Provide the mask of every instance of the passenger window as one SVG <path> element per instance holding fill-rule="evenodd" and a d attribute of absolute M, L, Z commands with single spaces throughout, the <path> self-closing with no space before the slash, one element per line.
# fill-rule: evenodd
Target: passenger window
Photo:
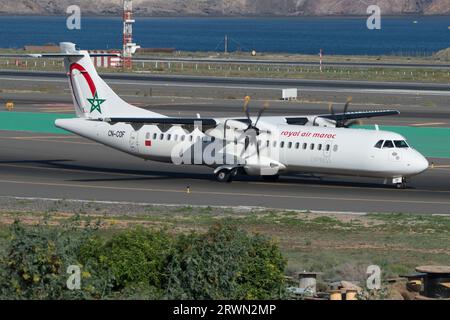
<path fill-rule="evenodd" d="M 273 143 L 273 147 L 276 148 L 277 147 L 277 143 L 275 140 Z"/>
<path fill-rule="evenodd" d="M 291 149 L 292 147 L 292 142 L 289 142 L 288 144 L 288 148 Z"/>
<path fill-rule="evenodd" d="M 392 141 L 388 140 L 386 140 L 383 146 L 383 148 L 394 148 L 394 145 Z"/>
<path fill-rule="evenodd" d="M 171 139 L 171 134 L 168 134 L 167 136 L 167 140 L 170 141 Z"/>
<path fill-rule="evenodd" d="M 153 140 L 156 140 L 157 139 L 157 135 L 155 132 L 153 135 Z"/>
<path fill-rule="evenodd" d="M 266 142 L 266 147 L 269 148 L 270 146 L 270 142 L 268 139 Z"/>
<path fill-rule="evenodd" d="M 394 143 L 397 149 L 398 148 L 409 148 L 409 145 L 405 142 L 407 141 L 401 140 L 397 141 L 394 141 Z"/>
<path fill-rule="evenodd" d="M 375 148 L 381 149 L 383 144 L 384 140 L 381 140 L 377 142 L 375 146 Z"/>
<path fill-rule="evenodd" d="M 315 144 L 311 144 L 310 147 L 311 150 L 314 150 L 315 146 Z"/>
<path fill-rule="evenodd" d="M 303 146 L 303 150 L 306 150 L 307 148 L 307 143 L 304 143 Z"/>
<path fill-rule="evenodd" d="M 164 138 L 164 134 L 161 134 L 160 136 L 160 140 L 163 140 Z"/>
<path fill-rule="evenodd" d="M 331 147 L 328 143 L 326 146 L 326 150 L 327 152 L 330 151 Z"/>
<path fill-rule="evenodd" d="M 280 148 L 284 148 L 285 143 L 283 140 L 280 144 Z"/>
<path fill-rule="evenodd" d="M 338 145 L 334 145 L 333 150 L 335 152 L 339 151 L 338 150 Z"/>
<path fill-rule="evenodd" d="M 174 137 L 174 141 L 178 141 L 178 135 L 175 135 Z"/>
<path fill-rule="evenodd" d="M 184 142 L 185 141 L 185 137 L 183 134 L 181 137 L 181 141 Z"/>
<path fill-rule="evenodd" d="M 150 138 L 150 133 L 147 133 L 146 136 L 146 140 L 149 140 Z"/>
<path fill-rule="evenodd" d="M 295 146 L 296 149 L 299 149 L 300 143 L 297 142 Z"/>
<path fill-rule="evenodd" d="M 322 144 L 319 144 L 318 146 L 318 150 L 321 151 L 322 149 Z"/>

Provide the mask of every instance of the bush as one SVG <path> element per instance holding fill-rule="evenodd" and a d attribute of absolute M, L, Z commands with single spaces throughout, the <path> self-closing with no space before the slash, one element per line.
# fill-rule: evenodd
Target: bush
<path fill-rule="evenodd" d="M 166 278 L 165 269 L 167 264 L 166 260 L 171 248 L 172 239 L 166 233 L 159 231 L 152 231 L 141 229 L 136 229 L 115 235 L 110 241 L 103 242 L 98 238 L 93 238 L 84 246 L 80 250 L 79 258 L 82 263 L 90 268 L 95 275 L 106 280 L 111 291 L 119 292 L 127 288 L 137 288 L 147 290 L 151 292 L 151 296 L 144 297 L 154 299 L 161 296 Z"/>
<path fill-rule="evenodd" d="M 188 236 L 180 236 L 177 241 L 174 255 L 170 258 L 169 267 L 169 281 L 167 291 L 167 297 L 171 299 L 267 299 L 280 298 L 284 292 L 284 271 L 286 264 L 277 246 L 268 239 L 260 235 L 252 236 L 230 225 L 217 225 L 204 235 L 192 234 Z"/>
<path fill-rule="evenodd" d="M 77 265 L 76 250 L 86 239 L 90 229 L 85 228 L 83 232 L 74 232 L 73 227 L 67 225 L 58 230 L 45 224 L 34 227 L 25 227 L 16 221 L 10 229 L 11 233 L 11 239 L 10 244 L 1 260 L 0 298 L 27 299 L 52 299 L 75 298 L 85 298 L 82 291 L 71 291 L 66 288 L 67 277 L 66 270 L 69 265 Z"/>
<path fill-rule="evenodd" d="M 17 222 L 10 227 L 11 240 L 7 249 L 0 259 L 0 299 L 106 299 L 111 298 L 158 299 L 274 299 L 282 297 L 284 292 L 284 271 L 286 264 L 276 244 L 269 239 L 259 235 L 250 235 L 230 225 L 218 225 L 212 228 L 205 234 L 197 234 L 170 236 L 167 232 L 147 230 L 141 228 L 115 234 L 108 239 L 99 235 L 97 229 L 74 222 L 64 226 L 52 227 L 45 224 L 33 227 L 23 226 Z M 66 282 L 69 276 L 66 272 L 68 265 L 79 265 L 82 271 L 81 290 L 67 290 Z"/>

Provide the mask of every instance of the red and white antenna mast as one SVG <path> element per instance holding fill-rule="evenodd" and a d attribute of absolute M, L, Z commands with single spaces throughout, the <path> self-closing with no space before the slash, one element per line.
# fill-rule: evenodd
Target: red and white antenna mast
<path fill-rule="evenodd" d="M 133 24 L 136 22 L 133 18 L 133 13 L 132 0 L 124 0 L 123 3 L 123 49 L 122 58 L 123 62 L 122 64 L 124 69 L 132 69 L 132 57 L 136 50 L 136 49 L 141 48 L 134 43 L 133 42 Z"/>

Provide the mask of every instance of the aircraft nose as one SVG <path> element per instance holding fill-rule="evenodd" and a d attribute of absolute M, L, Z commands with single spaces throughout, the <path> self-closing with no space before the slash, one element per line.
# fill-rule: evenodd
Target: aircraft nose
<path fill-rule="evenodd" d="M 422 155 L 418 153 L 415 161 L 414 166 L 418 174 L 423 172 L 429 168 L 429 163 L 427 159 Z"/>

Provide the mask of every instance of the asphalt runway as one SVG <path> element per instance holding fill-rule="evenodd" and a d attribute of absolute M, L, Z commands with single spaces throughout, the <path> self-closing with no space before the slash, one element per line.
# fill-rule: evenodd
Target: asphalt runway
<path fill-rule="evenodd" d="M 377 180 L 357 178 L 294 176 L 282 177 L 280 181 L 275 183 L 264 182 L 257 178 L 243 177 L 230 184 L 222 184 L 215 181 L 211 169 L 204 167 L 178 166 L 144 161 L 78 137 L 67 135 L 52 135 L 2 131 L 0 135 L 0 196 L 33 197 L 106 201 L 120 201 L 146 203 L 196 205 L 233 206 L 259 206 L 273 208 L 343 212 L 392 212 L 446 214 L 450 214 L 450 160 L 431 159 L 436 167 L 411 180 L 407 190 L 399 190 L 383 185 Z M 186 193 L 189 185 L 191 192 Z"/>

